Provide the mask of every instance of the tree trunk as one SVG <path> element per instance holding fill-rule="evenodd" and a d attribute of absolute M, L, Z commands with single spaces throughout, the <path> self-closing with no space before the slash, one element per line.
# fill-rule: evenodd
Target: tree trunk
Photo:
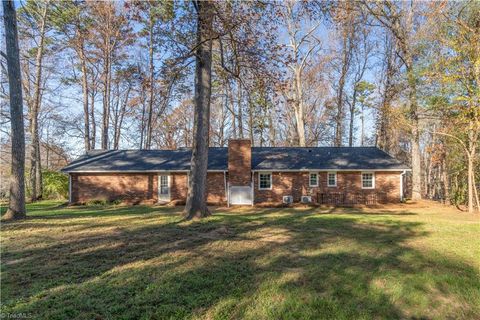
<path fill-rule="evenodd" d="M 49 141 L 50 143 L 49 134 L 49 126 L 47 126 L 47 130 L 46 135 L 47 135 L 46 139 L 47 145 L 45 149 L 46 149 L 46 157 L 45 161 L 46 169 L 49 170 L 50 170 L 50 152 Z"/>
<path fill-rule="evenodd" d="M 274 112 L 269 112 L 268 120 L 269 128 L 269 146 L 271 147 L 275 147 L 275 139 L 276 133 L 275 126 L 274 122 L 272 118 L 272 113 Z"/>
<path fill-rule="evenodd" d="M 242 89 L 241 84 L 239 79 L 238 84 L 238 90 L 237 94 L 238 100 L 238 123 L 239 135 L 240 139 L 243 139 L 244 137 L 243 126 L 243 119 L 242 100 Z"/>
<path fill-rule="evenodd" d="M 230 85 L 230 82 L 227 80 L 228 81 L 227 85 L 229 101 L 230 101 L 230 109 L 232 117 L 232 122 L 233 138 L 236 139 L 237 137 L 237 133 L 236 118 L 234 100 L 233 95 L 233 91 Z"/>
<path fill-rule="evenodd" d="M 116 80 L 118 81 L 115 81 L 115 85 L 113 95 L 114 98 L 112 102 L 112 109 L 111 114 L 113 113 L 112 119 L 111 119 L 113 127 L 113 148 L 114 150 L 118 150 L 118 146 L 119 142 L 117 139 L 117 135 L 119 122 L 120 110 L 120 105 L 121 101 L 120 94 L 120 81 Z"/>
<path fill-rule="evenodd" d="M 450 187 L 449 182 L 447 169 L 446 162 L 446 155 L 444 155 L 442 160 L 441 167 L 441 174 L 443 185 L 443 197 L 445 201 L 449 201 L 450 199 L 450 191 L 449 193 Z"/>
<path fill-rule="evenodd" d="M 351 105 L 350 106 L 350 114 L 349 133 L 349 147 L 353 147 L 353 139 L 354 125 L 355 111 L 357 96 L 357 89 L 354 88 L 353 96 Z M 363 105 L 362 108 L 362 131 L 361 144 L 363 147 Z M 358 82 L 359 81 L 355 82 L 358 83 Z"/>
<path fill-rule="evenodd" d="M 411 138 L 412 185 L 412 200 L 420 200 L 422 197 L 421 172 L 421 161 L 420 138 L 419 122 L 418 118 L 417 109 L 418 108 L 416 96 L 416 81 L 413 70 L 411 57 L 407 55 L 406 62 L 407 60 L 407 79 L 409 87 L 410 118 L 412 127 Z"/>
<path fill-rule="evenodd" d="M 154 89 L 154 75 L 153 52 L 153 23 L 152 12 L 150 15 L 149 34 L 150 32 L 149 41 L 149 87 L 149 97 L 147 125 L 146 140 L 146 149 L 151 149 L 152 131 L 153 131 L 152 126 L 153 109 Z"/>
<path fill-rule="evenodd" d="M 145 116 L 146 110 L 145 99 L 143 99 L 142 104 L 142 114 L 141 119 L 140 138 L 140 142 L 139 149 L 144 149 L 144 144 L 145 126 Z"/>
<path fill-rule="evenodd" d="M 339 91 L 337 99 L 337 113 L 335 117 L 335 125 L 336 123 L 335 131 L 334 146 L 338 147 L 342 147 L 343 129 L 343 122 L 344 118 L 343 105 L 343 88 L 344 84 L 341 78 Z"/>
<path fill-rule="evenodd" d="M 354 111 L 353 107 L 350 107 L 350 114 L 349 131 L 349 147 L 352 147 L 353 145 L 353 140 L 354 122 Z"/>
<path fill-rule="evenodd" d="M 473 172 L 472 179 L 472 187 L 474 195 L 475 201 L 476 212 L 480 211 L 480 201 L 476 186 L 475 177 L 475 172 Z"/>
<path fill-rule="evenodd" d="M 82 85 L 84 117 L 84 143 L 85 151 L 89 151 L 91 147 L 90 138 L 90 132 L 89 127 L 90 129 L 89 108 L 89 94 L 88 89 L 87 72 L 86 59 L 84 51 L 83 42 L 79 49 L 79 56 L 81 64 L 82 74 Z"/>
<path fill-rule="evenodd" d="M 419 134 L 418 123 L 416 127 L 415 124 L 412 129 L 411 145 L 412 151 L 411 149 L 412 169 L 412 200 L 419 200 L 422 198 L 421 175 L 421 158 L 420 153 Z"/>
<path fill-rule="evenodd" d="M 472 213 L 473 211 L 474 213 L 474 193 L 473 189 L 475 188 L 474 181 L 474 160 L 473 162 L 474 155 L 470 154 L 467 154 L 468 171 L 467 176 L 468 174 L 468 212 Z"/>
<path fill-rule="evenodd" d="M 249 115 L 249 128 L 250 134 L 251 146 L 253 147 L 255 146 L 254 139 L 254 129 L 253 110 L 253 105 L 250 100 L 250 98 L 248 99 Z"/>
<path fill-rule="evenodd" d="M 296 70 L 295 75 L 295 86 L 296 94 L 295 111 L 296 127 L 298 139 L 298 143 L 300 147 L 306 147 L 305 130 L 305 124 L 304 120 L 305 114 L 303 100 L 303 92 L 302 85 L 301 70 Z"/>
<path fill-rule="evenodd" d="M 23 110 L 22 85 L 20 69 L 19 53 L 16 14 L 13 1 L 3 1 L 3 8 L 6 44 L 10 107 L 11 127 L 11 148 L 12 159 L 11 176 L 9 198 L 9 207 L 2 219 L 22 219 L 26 217 L 25 200 L 25 183 L 24 179 L 25 157 L 25 138 L 24 133 Z"/>
<path fill-rule="evenodd" d="M 344 34 L 343 45 L 342 68 L 340 76 L 337 97 L 337 113 L 335 118 L 336 128 L 335 132 L 334 145 L 338 147 L 342 146 L 343 132 L 344 110 L 344 89 L 348 70 L 349 64 L 350 47 L 348 42 L 348 36 Z"/>
<path fill-rule="evenodd" d="M 226 91 L 225 93 L 224 100 L 222 104 L 221 110 L 221 114 L 222 122 L 219 129 L 219 145 L 220 147 L 224 147 L 225 143 L 225 122 L 226 112 L 228 102 L 227 101 L 228 97 L 226 95 Z"/>
<path fill-rule="evenodd" d="M 121 105 L 119 117 L 116 127 L 114 141 L 115 139 L 115 144 L 114 149 L 117 150 L 119 149 L 119 145 L 121 136 L 121 131 L 125 115 L 129 97 L 131 89 L 131 86 L 129 86 L 125 95 L 125 98 Z"/>
<path fill-rule="evenodd" d="M 386 53 L 385 64 L 386 64 L 385 73 L 385 77 L 384 86 L 382 94 L 382 100 L 379 115 L 378 122 L 378 146 L 387 153 L 391 152 L 390 138 L 388 130 L 390 126 L 390 102 L 392 98 L 392 88 L 391 79 L 393 75 L 392 51 L 390 48 Z M 387 42 L 388 45 L 390 42 Z"/>
<path fill-rule="evenodd" d="M 90 149 L 95 149 L 96 147 L 96 130 L 95 111 L 95 96 L 96 94 L 93 89 L 91 92 L 90 115 L 90 119 L 92 127 L 91 128 L 91 136 Z"/>
<path fill-rule="evenodd" d="M 105 58 L 105 66 L 104 77 L 105 85 L 103 99 L 103 104 L 102 127 L 102 140 L 101 149 L 108 149 L 108 145 L 109 137 L 108 139 L 109 123 L 110 101 L 110 61 L 110 53 L 108 52 Z"/>
<path fill-rule="evenodd" d="M 31 150 L 30 159 L 31 199 L 32 202 L 42 198 L 42 185 L 41 162 L 38 118 L 41 102 L 41 89 L 43 65 L 43 60 L 45 36 L 45 32 L 46 18 L 48 6 L 48 1 L 42 13 L 40 31 L 40 39 L 35 60 L 36 68 L 33 104 L 30 110 L 30 118 Z"/>
<path fill-rule="evenodd" d="M 364 106 L 362 103 L 361 110 L 361 136 L 360 138 L 361 142 L 361 146 L 363 147 L 365 143 L 365 119 L 364 110 Z"/>
<path fill-rule="evenodd" d="M 102 127 L 102 138 L 101 149 L 108 149 L 109 145 L 109 129 L 110 109 L 111 87 L 111 74 L 112 66 L 111 68 L 112 58 L 112 49 L 110 35 L 112 34 L 111 30 L 112 26 L 110 17 L 109 17 L 105 26 L 106 30 L 107 30 L 106 35 L 104 35 L 102 52 L 103 56 L 104 65 L 103 78 L 104 83 L 103 102 Z"/>
<path fill-rule="evenodd" d="M 195 1 L 197 12 L 197 40 L 196 59 L 195 82 L 195 107 L 191 167 L 187 200 L 184 215 L 187 220 L 197 217 L 204 217 L 210 214 L 206 204 L 207 170 L 208 158 L 209 136 L 210 107 L 211 87 L 212 33 L 213 11 L 213 3 L 209 1 Z"/>
<path fill-rule="evenodd" d="M 38 146 L 36 149 L 37 154 L 36 155 L 36 173 L 37 193 L 37 200 L 41 200 L 43 197 L 43 178 L 41 162 L 40 147 L 40 142 L 38 139 Z"/>

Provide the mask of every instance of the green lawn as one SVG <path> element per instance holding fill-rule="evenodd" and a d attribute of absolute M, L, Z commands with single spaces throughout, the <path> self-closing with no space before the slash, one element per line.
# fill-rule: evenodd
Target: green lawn
<path fill-rule="evenodd" d="M 22 222 L 2 223 L 1 238 L 1 305 L 2 316 L 21 313 L 36 319 L 360 319 L 480 319 L 480 233 L 479 216 L 428 203 L 420 205 L 400 205 L 386 209 L 320 209 L 316 208 L 274 209 L 244 208 L 214 210 L 212 218 L 184 223 L 179 216 L 181 208 L 105 206 L 64 208 L 54 201 L 29 205 L 29 219 Z"/>

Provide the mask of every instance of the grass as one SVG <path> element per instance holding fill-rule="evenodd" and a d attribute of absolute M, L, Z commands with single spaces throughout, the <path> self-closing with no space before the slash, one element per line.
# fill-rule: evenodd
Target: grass
<path fill-rule="evenodd" d="M 1 304 L 2 317 L 9 313 L 39 319 L 480 319 L 480 232 L 479 217 L 435 204 L 405 205 L 380 209 L 313 209 L 309 208 L 261 209 L 257 208 L 215 209 L 212 216 L 204 220 L 185 222 L 179 216 L 180 208 L 101 206 L 79 207 L 63 207 L 54 201 L 29 205 L 29 218 L 24 222 L 3 223 L 1 233 Z"/>

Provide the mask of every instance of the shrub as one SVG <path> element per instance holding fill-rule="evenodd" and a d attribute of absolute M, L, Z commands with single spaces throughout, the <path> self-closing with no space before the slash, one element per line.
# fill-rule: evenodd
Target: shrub
<path fill-rule="evenodd" d="M 114 205 L 118 205 L 122 204 L 122 200 L 121 199 L 118 199 L 111 201 L 111 204 Z"/>
<path fill-rule="evenodd" d="M 69 183 L 68 175 L 56 171 L 46 170 L 43 173 L 43 198 L 48 199 L 68 199 Z"/>
<path fill-rule="evenodd" d="M 88 206 L 105 206 L 109 204 L 109 202 L 107 200 L 103 199 L 95 199 L 93 200 L 87 201 L 86 204 Z"/>

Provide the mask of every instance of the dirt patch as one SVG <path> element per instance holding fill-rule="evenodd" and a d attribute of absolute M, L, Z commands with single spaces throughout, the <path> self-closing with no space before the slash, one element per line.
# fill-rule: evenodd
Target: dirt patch
<path fill-rule="evenodd" d="M 233 235 L 233 231 L 225 226 L 223 226 L 216 229 L 201 235 L 201 237 L 209 239 L 220 239 L 228 237 L 232 235 Z"/>
<path fill-rule="evenodd" d="M 274 228 L 269 227 L 265 228 L 262 228 L 258 230 L 254 235 L 258 235 L 257 241 L 261 241 L 265 242 L 282 243 L 286 243 L 292 240 L 292 236 L 290 231 L 286 229 L 282 228 Z"/>

